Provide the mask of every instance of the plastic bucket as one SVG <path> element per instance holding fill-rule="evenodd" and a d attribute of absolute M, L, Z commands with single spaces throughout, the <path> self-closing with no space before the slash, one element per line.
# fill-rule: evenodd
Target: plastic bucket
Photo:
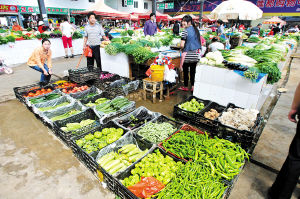
<path fill-rule="evenodd" d="M 159 82 L 164 80 L 164 66 L 156 65 L 152 65 L 151 68 L 151 79 L 152 81 L 156 81 Z"/>

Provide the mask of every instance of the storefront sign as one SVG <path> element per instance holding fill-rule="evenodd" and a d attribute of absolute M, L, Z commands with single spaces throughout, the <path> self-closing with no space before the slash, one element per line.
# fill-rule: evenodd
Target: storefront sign
<path fill-rule="evenodd" d="M 0 14 L 1 12 L 10 13 L 18 13 L 18 7 L 15 5 L 8 5 L 0 4 Z"/>
<path fill-rule="evenodd" d="M 165 9 L 174 9 L 174 2 L 170 3 L 165 3 Z"/>
<path fill-rule="evenodd" d="M 133 0 L 127 0 L 127 5 L 133 5 Z"/>
<path fill-rule="evenodd" d="M 38 14 L 40 13 L 39 8 L 40 7 L 30 6 L 18 6 L 18 9 L 21 14 L 30 14 L 34 13 Z"/>
<path fill-rule="evenodd" d="M 70 14 L 74 14 L 72 15 L 77 14 L 80 12 L 86 10 L 84 9 L 69 9 Z"/>
<path fill-rule="evenodd" d="M 157 9 L 161 10 L 164 9 L 165 9 L 165 4 L 163 3 L 158 3 L 157 5 Z"/>
<path fill-rule="evenodd" d="M 68 15 L 68 8 L 59 8 L 51 7 L 47 7 L 46 10 L 47 10 L 47 14 L 51 14 L 64 15 Z"/>

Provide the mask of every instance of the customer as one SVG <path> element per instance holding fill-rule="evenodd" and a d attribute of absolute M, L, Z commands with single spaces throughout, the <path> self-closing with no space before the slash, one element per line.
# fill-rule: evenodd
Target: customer
<path fill-rule="evenodd" d="M 200 38 L 200 34 L 198 29 L 195 25 L 192 20 L 192 17 L 189 15 L 185 15 L 182 20 L 182 25 L 185 29 L 182 34 L 181 39 L 181 48 L 183 52 L 181 58 L 181 60 L 180 69 L 183 70 L 184 76 L 184 87 L 180 87 L 179 89 L 184 91 L 188 91 L 189 89 L 188 90 L 189 76 L 190 78 L 190 82 L 192 87 L 191 91 L 193 91 L 194 87 L 195 73 L 197 63 L 199 60 L 199 51 L 201 48 Z"/>
<path fill-rule="evenodd" d="M 15 31 L 21 31 L 24 29 L 19 25 L 18 25 L 17 21 L 14 21 L 13 23 L 12 30 Z"/>
<path fill-rule="evenodd" d="M 180 29 L 180 25 L 178 21 L 175 21 L 175 23 L 173 27 L 173 32 L 175 35 L 179 35 Z"/>
<path fill-rule="evenodd" d="M 83 47 L 84 51 L 88 45 L 92 50 L 92 57 L 87 57 L 87 68 L 91 71 L 93 70 L 94 64 L 94 60 L 96 60 L 97 66 L 100 70 L 101 72 L 102 70 L 101 61 L 100 50 L 101 38 L 105 39 L 103 40 L 108 40 L 108 39 L 105 35 L 102 25 L 96 23 L 96 15 L 92 12 L 88 14 L 88 18 L 89 22 L 85 27 L 84 42 Z"/>
<path fill-rule="evenodd" d="M 74 58 L 74 51 L 72 45 L 72 36 L 75 30 L 73 26 L 69 23 L 67 19 L 65 18 L 63 23 L 61 23 L 60 28 L 60 29 L 62 33 L 62 38 L 65 54 L 65 58 L 68 58 L 68 47 L 69 47 L 71 51 L 71 55 L 70 58 Z"/>
<path fill-rule="evenodd" d="M 217 31 L 216 29 L 217 33 L 217 36 L 221 37 L 225 39 L 225 32 L 223 22 L 222 20 L 217 20 Z"/>
<path fill-rule="evenodd" d="M 156 17 L 155 13 L 151 13 L 150 15 L 150 19 L 145 22 L 144 29 L 144 33 L 146 37 L 148 35 L 153 36 L 155 33 L 156 35 L 157 29 L 156 21 Z"/>
<path fill-rule="evenodd" d="M 281 29 L 280 28 L 280 23 L 278 23 L 277 26 L 275 24 L 274 26 L 272 30 L 273 30 L 273 34 L 275 35 L 279 33 L 280 33 Z"/>
<path fill-rule="evenodd" d="M 294 95 L 294 99 L 292 104 L 291 109 L 288 115 L 288 119 L 292 122 L 297 123 L 296 134 L 293 139 L 290 146 L 288 155 L 275 181 L 271 187 L 268 192 L 268 199 L 290 199 L 295 188 L 297 184 L 300 174 L 300 163 L 299 165 L 300 159 L 300 124 L 299 120 L 300 114 L 300 82 Z M 298 117 L 298 122 L 297 119 L 297 115 Z"/>
<path fill-rule="evenodd" d="M 35 49 L 29 59 L 27 63 L 27 65 L 31 67 L 31 68 L 40 72 L 41 72 L 40 85 L 43 86 L 47 85 L 49 83 L 52 73 L 52 62 L 51 58 L 52 54 L 51 48 L 50 50 L 51 45 L 50 41 L 47 39 L 43 39 L 42 42 L 42 46 Z M 47 65 L 45 62 L 47 59 Z"/>
<path fill-rule="evenodd" d="M 250 36 L 253 35 L 260 35 L 260 30 L 262 25 L 260 22 L 257 26 L 252 28 L 250 32 Z"/>
<path fill-rule="evenodd" d="M 224 50 L 225 46 L 224 48 L 224 44 L 220 43 L 218 38 L 217 37 L 213 37 L 215 38 L 212 38 L 212 43 L 208 46 L 208 50 L 209 52 L 213 52 L 219 50 Z"/>

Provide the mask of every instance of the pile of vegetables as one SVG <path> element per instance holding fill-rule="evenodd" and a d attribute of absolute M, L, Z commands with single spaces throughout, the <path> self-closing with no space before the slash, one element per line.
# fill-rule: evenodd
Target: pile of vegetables
<path fill-rule="evenodd" d="M 141 181 L 141 177 L 154 177 L 158 180 L 164 184 L 166 184 L 170 182 L 176 175 L 176 171 L 183 165 L 180 161 L 176 163 L 170 156 L 165 156 L 158 150 L 156 150 L 155 153 L 148 154 L 147 156 L 143 158 L 140 162 L 136 164 L 134 169 L 130 170 L 132 175 L 128 177 L 121 181 L 122 184 L 127 187 L 131 186 Z"/>
<path fill-rule="evenodd" d="M 95 92 L 91 92 L 93 93 L 90 93 L 80 98 L 79 100 L 86 100 L 95 96 L 99 94 Z"/>
<path fill-rule="evenodd" d="M 158 122 L 152 123 L 154 122 L 149 122 L 136 133 L 144 138 L 142 139 L 145 139 L 151 142 L 152 143 L 158 143 L 169 137 L 170 135 L 176 131 L 176 129 L 172 124 L 165 122 L 160 123 Z"/>
<path fill-rule="evenodd" d="M 49 93 L 53 91 L 51 88 L 45 89 L 44 88 L 42 89 L 36 90 L 35 92 L 33 91 L 29 92 L 26 96 L 25 94 L 24 97 L 34 97 L 45 94 Z"/>
<path fill-rule="evenodd" d="M 261 41 L 262 40 L 258 37 L 256 36 L 252 36 L 246 41 L 253 43 L 257 43 Z"/>
<path fill-rule="evenodd" d="M 70 102 L 64 102 L 62 103 L 54 106 L 42 107 L 37 109 L 42 112 L 47 111 L 49 111 L 57 109 L 57 108 L 66 106 L 70 104 Z"/>
<path fill-rule="evenodd" d="M 126 128 L 128 128 L 132 130 L 137 128 L 141 126 L 146 123 L 152 119 L 152 116 L 148 114 L 147 110 L 143 110 L 138 114 L 136 116 L 132 115 L 128 118 L 124 120 L 119 120 L 118 123 Z"/>
<path fill-rule="evenodd" d="M 83 120 L 79 123 L 67 123 L 65 127 L 61 127 L 61 130 L 65 132 L 72 132 L 74 135 L 75 133 L 76 132 L 73 132 L 84 127 L 87 126 L 94 124 L 96 125 L 96 121 L 95 120 L 87 119 L 85 120 Z"/>
<path fill-rule="evenodd" d="M 124 133 L 123 129 L 119 128 L 118 129 L 114 128 L 105 128 L 100 132 L 101 131 L 97 131 L 93 134 L 90 133 L 90 134 L 84 136 L 83 138 L 76 140 L 76 144 L 86 152 L 90 154 L 91 153 L 95 151 L 98 151 L 108 145 L 114 142 L 120 138 L 123 134 Z"/>
<path fill-rule="evenodd" d="M 210 176 L 217 176 L 224 179 L 229 180 L 233 179 L 240 172 L 240 168 L 245 164 L 245 158 L 248 158 L 248 154 L 238 145 L 231 142 L 227 140 L 217 138 L 211 139 L 206 133 L 204 134 L 197 133 L 196 131 L 187 131 L 181 130 L 179 133 L 175 134 L 169 139 L 164 141 L 162 144 L 166 151 L 170 152 L 181 158 L 202 162 L 208 165 L 211 169 Z"/>
<path fill-rule="evenodd" d="M 66 82 L 62 83 L 57 83 L 57 86 L 55 86 L 55 89 L 64 88 L 75 87 L 78 85 L 76 83 Z"/>
<path fill-rule="evenodd" d="M 81 112 L 82 111 L 74 109 L 72 110 L 71 110 L 61 115 L 60 115 L 50 118 L 52 121 L 62 120 L 72 116 L 73 115 L 77 114 Z"/>
<path fill-rule="evenodd" d="M 96 106 L 96 110 L 105 114 L 107 114 L 111 113 L 116 112 L 127 106 L 133 103 L 126 98 L 115 98 L 109 102 L 103 103 L 99 105 Z"/>
<path fill-rule="evenodd" d="M 90 88 L 86 85 L 84 86 L 76 87 L 78 86 L 68 89 L 64 89 L 61 91 L 67 94 L 80 92 L 86 90 Z"/>
<path fill-rule="evenodd" d="M 220 114 L 217 110 L 213 109 L 210 109 L 210 110 L 204 113 L 204 117 L 210 119 L 210 120 L 214 120 L 220 116 Z"/>
<path fill-rule="evenodd" d="M 93 104 L 91 101 L 86 104 L 85 105 L 89 107 L 91 107 L 99 105 L 107 102 L 110 101 L 109 99 L 105 98 L 101 98 L 97 99 Z"/>
<path fill-rule="evenodd" d="M 195 113 L 200 111 L 205 108 L 205 107 L 204 103 L 200 102 L 198 102 L 194 97 L 192 100 L 179 105 L 178 107 L 181 109 L 188 111 L 193 112 Z"/>
<path fill-rule="evenodd" d="M 32 104 L 42 103 L 45 102 L 56 99 L 62 96 L 60 95 L 62 94 L 56 93 L 52 93 L 54 94 L 49 94 L 44 96 L 33 98 L 29 100 Z"/>
<path fill-rule="evenodd" d="M 220 67 L 224 66 L 222 62 L 223 62 L 224 59 L 221 52 L 219 51 L 213 51 L 215 52 L 211 52 L 207 53 L 205 57 L 200 59 L 200 63 L 202 64 L 216 66 L 220 66 Z"/>
<path fill-rule="evenodd" d="M 124 146 L 116 152 L 111 152 L 105 155 L 98 160 L 97 159 L 97 163 L 109 173 L 112 174 L 125 170 L 128 167 L 141 158 L 149 151 L 147 150 L 143 151 L 138 148 L 135 144 L 129 144 Z"/>

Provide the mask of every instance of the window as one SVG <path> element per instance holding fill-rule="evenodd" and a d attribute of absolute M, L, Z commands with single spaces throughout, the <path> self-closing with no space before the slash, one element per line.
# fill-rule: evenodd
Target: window
<path fill-rule="evenodd" d="M 138 8 L 138 2 L 136 1 L 134 1 L 134 8 Z"/>
<path fill-rule="evenodd" d="M 122 0 L 122 7 L 127 7 L 127 0 Z"/>
<path fill-rule="evenodd" d="M 95 3 L 95 0 L 89 0 L 89 2 Z"/>
<path fill-rule="evenodd" d="M 147 11 L 148 7 L 148 2 L 144 2 L 144 9 L 146 9 Z"/>

